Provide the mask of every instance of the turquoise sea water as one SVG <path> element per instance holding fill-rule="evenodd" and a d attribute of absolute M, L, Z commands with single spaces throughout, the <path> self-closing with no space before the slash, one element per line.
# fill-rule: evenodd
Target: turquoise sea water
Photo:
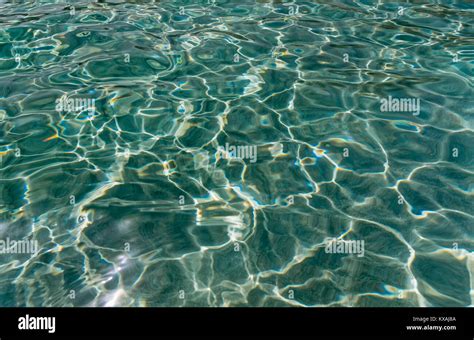
<path fill-rule="evenodd" d="M 0 306 L 472 306 L 474 297 L 474 87 L 474 4 L 470 1 L 414 1 L 386 3 L 382 1 L 196 1 L 0 2 L 0 239 L 37 241 L 37 253 L 4 253 L 0 254 Z M 328 252 L 330 242 L 359 245 L 357 249 Z"/>

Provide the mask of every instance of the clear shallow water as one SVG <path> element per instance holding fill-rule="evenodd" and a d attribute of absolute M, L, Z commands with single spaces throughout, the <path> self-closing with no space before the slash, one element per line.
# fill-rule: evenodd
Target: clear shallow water
<path fill-rule="evenodd" d="M 1 200 L 0 238 L 37 240 L 39 249 L 36 254 L 0 254 L 0 306 L 472 306 L 474 281 L 473 243 L 474 99 L 473 82 L 474 52 L 474 6 L 467 1 L 420 1 L 384 4 L 369 1 L 267 2 L 241 1 L 237 2 L 85 3 L 45 2 L 16 5 L 2 1 L 0 5 L 0 178 Z M 364 255 L 326 252 L 328 238 L 364 241 Z M 382 98 L 420 99 L 419 110 L 382 110 Z M 94 100 L 94 110 L 57 110 L 58 98 L 64 97 Z M 248 146 L 242 159 L 228 157 L 229 147 Z"/>

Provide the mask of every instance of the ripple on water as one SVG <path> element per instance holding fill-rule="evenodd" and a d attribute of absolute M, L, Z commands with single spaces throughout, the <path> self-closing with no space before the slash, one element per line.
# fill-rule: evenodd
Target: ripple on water
<path fill-rule="evenodd" d="M 380 4 L 376 7 L 354 3 L 256 3 L 249 1 L 180 5 L 170 2 L 155 5 L 139 2 L 78 5 L 73 9 L 59 4 L 27 3 L 20 12 L 15 4 L 0 3 L 4 21 L 0 33 L 0 238 L 32 238 L 39 242 L 38 254 L 3 254 L 0 258 L 0 306 L 471 306 L 473 231 L 472 200 L 474 161 L 472 54 L 468 49 L 471 30 L 468 3 L 416 5 L 406 4 L 402 14 L 396 4 Z M 364 255 L 326 252 L 327 241 L 364 241 Z M 381 101 L 389 98 L 421 100 L 419 110 L 382 110 Z M 57 110 L 58 98 L 94 99 L 94 109 Z M 240 150 L 239 158 L 228 149 Z M 76 300 L 67 296 L 74 289 Z M 254 160 L 248 150 L 256 150 Z"/>

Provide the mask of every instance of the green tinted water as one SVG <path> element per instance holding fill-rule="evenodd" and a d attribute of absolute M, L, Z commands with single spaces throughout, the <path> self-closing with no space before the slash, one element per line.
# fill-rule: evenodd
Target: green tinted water
<path fill-rule="evenodd" d="M 39 250 L 34 254 L 0 253 L 0 306 L 472 306 L 474 281 L 473 243 L 474 99 L 473 92 L 474 45 L 474 6 L 467 1 L 424 1 L 380 3 L 370 1 L 260 2 L 208 1 L 204 2 L 41 2 L 18 4 L 0 1 L 0 214 L 0 239 L 37 240 Z M 358 245 L 352 248 L 328 246 L 333 245 Z"/>

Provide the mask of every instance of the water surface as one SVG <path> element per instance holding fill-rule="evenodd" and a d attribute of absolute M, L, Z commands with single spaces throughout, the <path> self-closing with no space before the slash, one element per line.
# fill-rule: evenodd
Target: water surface
<path fill-rule="evenodd" d="M 39 247 L 37 254 L 0 254 L 0 306 L 469 306 L 473 304 L 474 275 L 474 206 L 473 202 L 474 164 L 474 5 L 468 1 L 421 1 L 384 3 L 372 1 L 220 1 L 106 2 L 0 2 L 0 238 L 37 240 Z M 364 254 L 328 253 L 325 246 L 333 239 L 364 242 Z M 419 108 L 381 109 L 382 99 L 419 100 Z M 67 109 L 57 107 L 59 98 L 87 100 L 95 109 Z M 238 158 L 228 154 L 231 147 L 243 147 Z"/>

